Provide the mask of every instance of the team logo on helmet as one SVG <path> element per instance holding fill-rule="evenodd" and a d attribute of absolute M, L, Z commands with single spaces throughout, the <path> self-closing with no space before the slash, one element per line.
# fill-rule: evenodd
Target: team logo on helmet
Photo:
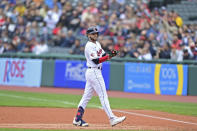
<path fill-rule="evenodd" d="M 92 29 L 95 31 L 96 33 L 98 31 L 96 27 Z"/>

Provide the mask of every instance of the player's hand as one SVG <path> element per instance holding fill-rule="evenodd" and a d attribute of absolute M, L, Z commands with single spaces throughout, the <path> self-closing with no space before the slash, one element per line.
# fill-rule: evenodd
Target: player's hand
<path fill-rule="evenodd" d="M 111 50 L 109 53 L 109 57 L 111 57 L 111 58 L 115 56 L 119 53 L 117 50 Z"/>

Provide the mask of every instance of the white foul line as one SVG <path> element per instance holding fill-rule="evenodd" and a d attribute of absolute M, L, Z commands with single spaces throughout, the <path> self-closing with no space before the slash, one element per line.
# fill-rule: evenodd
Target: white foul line
<path fill-rule="evenodd" d="M 151 118 L 164 120 L 176 122 L 181 123 L 195 125 L 197 125 L 197 123 L 188 122 L 179 120 L 172 119 L 163 117 L 160 117 L 148 115 L 138 113 L 130 112 L 125 111 L 117 110 L 114 109 L 113 111 L 117 112 L 124 113 L 137 116 L 147 117 Z"/>
<path fill-rule="evenodd" d="M 61 103 L 66 105 L 70 105 L 77 106 L 77 104 L 72 102 L 57 100 L 52 100 L 40 98 L 28 97 L 22 96 L 12 95 L 0 93 L 0 96 L 10 97 L 15 98 L 27 100 L 41 101 L 53 103 Z M 94 108 L 98 108 L 101 107 L 93 104 L 89 104 L 89 106 Z"/>
<path fill-rule="evenodd" d="M 123 111 L 114 109 L 114 110 L 111 111 L 118 112 L 128 114 L 138 116 L 147 117 L 156 119 L 165 120 L 176 122 L 181 123 L 193 125 L 197 125 L 197 123 L 188 122 L 184 121 L 177 120 L 168 118 L 160 117 L 148 115 L 138 113 Z M 32 97 L 28 97 L 13 95 L 4 94 L 0 93 L 0 96 L 4 96 L 16 98 L 23 99 L 25 99 L 39 101 L 52 102 L 61 103 L 69 105 L 78 105 L 72 102 L 57 100 L 52 100 L 37 98 Z M 104 110 L 103 109 L 103 108 L 94 104 L 89 104 L 90 107 L 92 107 L 100 109 Z"/>
<path fill-rule="evenodd" d="M 59 123 L 55 124 L 33 124 L 25 123 L 23 124 L 0 124 L 0 128 L 23 128 L 27 129 L 25 128 L 34 129 L 63 129 L 65 130 L 69 128 L 72 129 L 80 129 L 76 126 L 73 126 L 73 124 L 59 124 L 61 123 L 57 124 Z M 91 124 L 91 125 L 88 130 L 90 129 L 94 129 L 97 128 L 103 130 L 107 130 L 111 129 L 113 130 L 114 128 L 110 126 L 108 125 L 110 124 Z M 135 129 L 139 129 L 135 126 L 131 126 L 126 125 L 122 126 L 116 127 L 116 129 L 122 130 Z M 79 128 L 82 129 L 83 129 L 83 127 Z M 88 127 L 84 127 L 84 129 L 86 128 Z"/>

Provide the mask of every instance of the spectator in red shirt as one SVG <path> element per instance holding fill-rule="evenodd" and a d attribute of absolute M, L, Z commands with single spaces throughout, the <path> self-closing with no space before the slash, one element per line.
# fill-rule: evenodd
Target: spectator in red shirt
<path fill-rule="evenodd" d="M 174 34 L 173 38 L 173 42 L 172 43 L 173 47 L 174 47 L 179 50 L 181 49 L 180 46 L 182 44 L 182 40 L 178 39 L 178 38 L 177 34 Z"/>
<path fill-rule="evenodd" d="M 115 43 L 114 49 L 119 51 L 122 46 L 124 46 L 125 41 L 123 36 L 118 36 L 117 41 L 116 45 Z"/>
<path fill-rule="evenodd" d="M 3 26 L 5 24 L 6 18 L 5 20 L 5 15 L 1 14 L 0 15 L 0 26 Z"/>
<path fill-rule="evenodd" d="M 138 12 L 137 15 L 136 22 L 136 26 L 137 24 L 138 29 L 141 29 L 142 24 L 144 21 L 143 17 L 142 19 L 142 14 Z"/>

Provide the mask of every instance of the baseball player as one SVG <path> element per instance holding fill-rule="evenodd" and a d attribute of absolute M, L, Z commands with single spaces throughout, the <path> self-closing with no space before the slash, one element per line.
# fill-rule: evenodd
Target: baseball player
<path fill-rule="evenodd" d="M 73 124 L 77 126 L 84 126 L 82 127 L 88 126 L 88 122 L 87 124 L 82 118 L 86 107 L 93 94 L 94 89 L 98 95 L 103 108 L 109 119 L 111 126 L 114 126 L 119 123 L 123 122 L 126 118 L 125 116 L 121 117 L 118 117 L 113 114 L 111 109 L 110 106 L 103 77 L 102 74 L 102 62 L 109 60 L 113 57 L 117 55 L 117 51 L 113 50 L 108 54 L 105 53 L 100 44 L 97 40 L 99 33 L 98 29 L 95 27 L 90 27 L 89 29 L 88 27 L 86 34 L 88 38 L 88 41 L 85 47 L 85 55 L 87 63 L 87 68 L 85 76 L 86 78 L 86 84 L 84 93 L 82 98 L 78 106 L 78 109 L 77 114 L 73 121 Z"/>

